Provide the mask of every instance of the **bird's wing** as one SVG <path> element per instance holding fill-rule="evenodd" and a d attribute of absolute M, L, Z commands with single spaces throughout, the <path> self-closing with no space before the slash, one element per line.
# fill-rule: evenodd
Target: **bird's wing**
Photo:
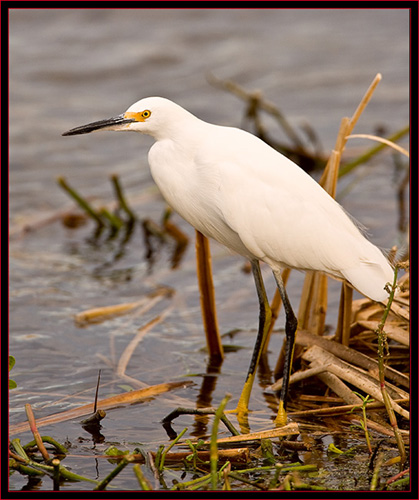
<path fill-rule="evenodd" d="M 219 179 L 219 212 L 223 214 L 227 225 L 237 233 L 244 245 L 255 258 L 268 262 L 274 262 L 300 269 L 317 269 L 342 277 L 340 270 L 345 267 L 352 267 L 356 265 L 360 247 L 366 240 L 341 207 L 307 174 L 289 160 L 259 141 L 249 141 L 249 134 L 241 151 L 233 150 L 219 161 L 217 172 Z"/>
<path fill-rule="evenodd" d="M 356 289 L 375 300 L 382 300 L 384 284 L 391 278 L 392 270 L 383 254 L 367 240 L 343 209 L 318 183 L 291 161 L 278 153 L 254 136 L 242 131 L 219 127 L 220 134 L 209 134 L 210 139 L 196 157 L 196 164 L 203 196 L 207 195 L 207 220 L 211 219 L 210 212 L 214 221 L 222 222 L 217 235 L 210 234 L 223 244 L 251 258 L 256 258 L 269 264 L 273 269 L 285 266 L 305 270 L 319 270 L 336 277 L 348 279 Z"/>

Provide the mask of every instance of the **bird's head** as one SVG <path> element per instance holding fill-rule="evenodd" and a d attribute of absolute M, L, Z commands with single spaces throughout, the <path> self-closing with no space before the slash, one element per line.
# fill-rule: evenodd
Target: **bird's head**
<path fill-rule="evenodd" d="M 179 127 L 179 122 L 187 117 L 192 118 L 194 116 L 178 105 L 167 99 L 159 97 L 149 97 L 140 100 L 129 107 L 126 112 L 115 117 L 90 123 L 85 125 L 74 128 L 62 134 L 64 136 L 84 134 L 99 130 L 130 131 L 135 131 L 150 135 L 158 139 L 170 135 L 170 132 L 173 127 Z"/>

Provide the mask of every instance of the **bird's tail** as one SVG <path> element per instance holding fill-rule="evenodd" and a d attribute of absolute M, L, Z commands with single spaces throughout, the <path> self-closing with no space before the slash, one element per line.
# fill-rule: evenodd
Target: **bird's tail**
<path fill-rule="evenodd" d="M 372 245 L 377 252 L 373 259 L 361 259 L 357 266 L 341 270 L 343 275 L 359 292 L 373 300 L 378 302 L 387 301 L 389 293 L 384 289 L 388 283 L 393 283 L 394 277 L 394 270 L 380 250 Z"/>

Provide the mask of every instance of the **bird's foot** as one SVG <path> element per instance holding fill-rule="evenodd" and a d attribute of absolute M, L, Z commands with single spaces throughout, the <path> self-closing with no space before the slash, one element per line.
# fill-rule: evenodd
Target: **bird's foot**
<path fill-rule="evenodd" d="M 287 413 L 284 407 L 284 402 L 280 401 L 277 415 L 274 422 L 276 427 L 284 427 L 287 423 Z"/>

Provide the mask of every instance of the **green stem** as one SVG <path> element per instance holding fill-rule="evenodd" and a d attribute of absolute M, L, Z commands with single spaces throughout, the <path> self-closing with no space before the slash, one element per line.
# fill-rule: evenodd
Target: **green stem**
<path fill-rule="evenodd" d="M 161 454 L 158 469 L 161 472 L 163 468 L 165 460 L 165 458 L 167 454 L 170 450 L 180 439 L 187 431 L 189 429 L 185 428 L 184 428 L 168 447 Z"/>
<path fill-rule="evenodd" d="M 99 226 L 103 226 L 105 225 L 102 219 L 98 213 L 91 206 L 87 201 L 83 198 L 72 188 L 68 185 L 66 181 L 62 176 L 57 179 L 58 184 L 77 202 L 82 209 L 96 221 Z"/>
<path fill-rule="evenodd" d="M 25 465 L 33 468 L 33 469 L 41 471 L 53 477 L 54 471 L 54 467 L 40 463 L 34 461 L 29 458 L 22 446 L 19 439 L 15 438 L 11 442 L 17 453 L 24 460 Z M 86 481 L 96 483 L 97 485 L 98 481 L 90 479 L 80 475 L 71 472 L 67 470 L 64 466 L 60 465 L 60 474 L 63 479 L 71 481 Z"/>
<path fill-rule="evenodd" d="M 105 218 L 109 223 L 112 229 L 116 231 L 118 231 L 123 225 L 124 224 L 122 220 L 116 215 L 112 213 L 107 209 L 103 207 L 102 207 L 99 213 L 100 216 Z"/>
<path fill-rule="evenodd" d="M 33 476 L 41 476 L 45 474 L 43 471 L 32 468 L 31 466 L 25 465 L 19 462 L 14 459 L 10 459 L 9 462 L 9 469 L 11 470 L 15 470 L 22 474 L 22 475 Z"/>
<path fill-rule="evenodd" d="M 117 197 L 121 208 L 126 212 L 131 222 L 135 220 L 135 215 L 129 207 L 125 198 L 123 194 L 123 192 L 119 182 L 119 179 L 117 175 L 112 175 L 111 178 L 115 191 Z"/>
<path fill-rule="evenodd" d="M 125 456 L 118 464 L 103 480 L 99 482 L 95 488 L 94 487 L 93 491 L 101 491 L 105 490 L 107 485 L 109 484 L 111 480 L 115 478 L 132 460 L 130 456 Z"/>
<path fill-rule="evenodd" d="M 152 489 L 151 485 L 145 477 L 141 468 L 140 464 L 135 464 L 133 467 L 134 472 L 138 480 L 140 486 L 143 491 L 151 491 Z"/>
<path fill-rule="evenodd" d="M 244 478 L 237 474 L 232 472 L 231 471 L 228 475 L 229 477 L 244 483 L 252 486 L 259 489 L 263 489 L 265 488 L 261 486 L 256 483 Z"/>
<path fill-rule="evenodd" d="M 217 442 L 219 422 L 224 412 L 225 407 L 231 397 L 230 393 L 226 395 L 221 402 L 215 413 L 211 436 L 210 445 L 210 464 L 211 482 L 211 486 L 212 490 L 216 490 L 218 481 L 218 475 L 217 471 L 218 463 L 218 449 Z"/>
<path fill-rule="evenodd" d="M 69 452 L 68 451 L 64 446 L 59 443 L 53 438 L 49 436 L 41 436 L 42 441 L 50 444 L 55 447 L 56 451 L 61 455 L 65 455 Z M 37 441 L 33 440 L 22 447 L 26 450 L 33 447 L 36 446 L 36 442 Z"/>
<path fill-rule="evenodd" d="M 390 287 L 389 299 L 382 317 L 381 321 L 376 330 L 376 333 L 378 337 L 378 361 L 380 386 L 383 399 L 395 437 L 399 451 L 402 465 L 403 465 L 406 459 L 406 453 L 402 437 L 398 428 L 397 421 L 385 384 L 384 367 L 384 352 L 385 348 L 388 349 L 387 338 L 386 334 L 384 330 L 385 323 L 389 314 L 397 287 L 397 282 L 398 266 L 396 266 L 394 272 L 394 277 L 393 282 Z"/>

